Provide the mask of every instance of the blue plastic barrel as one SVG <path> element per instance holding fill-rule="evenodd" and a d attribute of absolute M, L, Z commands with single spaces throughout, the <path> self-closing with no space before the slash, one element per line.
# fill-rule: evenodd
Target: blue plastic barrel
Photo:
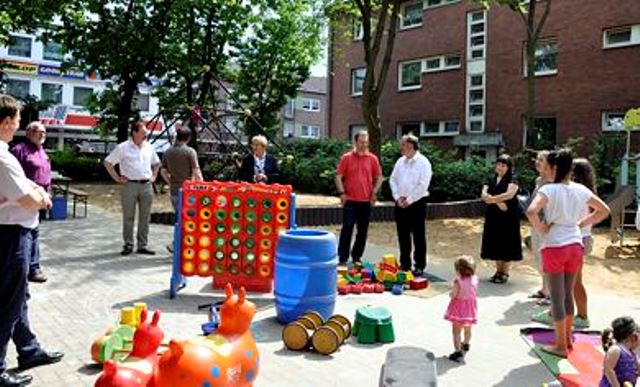
<path fill-rule="evenodd" d="M 285 324 L 295 320 L 309 311 L 315 311 L 321 314 L 325 320 L 333 315 L 336 299 L 337 277 L 337 266 L 338 262 L 336 238 L 333 234 L 322 230 L 299 229 L 285 231 L 279 235 L 275 256 L 274 287 L 276 311 L 278 320 Z"/>
<path fill-rule="evenodd" d="M 50 220 L 63 220 L 67 219 L 67 198 L 63 196 L 57 196 L 52 198 L 52 206 L 50 212 Z"/>

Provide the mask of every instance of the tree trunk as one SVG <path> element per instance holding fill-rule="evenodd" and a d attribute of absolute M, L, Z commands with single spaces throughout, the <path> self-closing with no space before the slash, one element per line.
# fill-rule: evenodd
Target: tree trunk
<path fill-rule="evenodd" d="M 138 82 L 130 78 L 126 78 L 122 88 L 122 97 L 118 106 L 117 111 L 118 122 L 117 129 L 117 142 L 122 143 L 128 139 L 129 129 L 129 121 L 132 115 L 132 104 L 137 88 Z"/>
<path fill-rule="evenodd" d="M 537 43 L 529 38 L 527 44 L 527 83 L 526 81 L 527 89 L 527 99 L 525 113 L 525 131 L 523 135 L 523 147 L 527 148 L 528 143 L 533 143 L 529 140 L 528 136 L 534 135 L 535 98 L 536 94 L 535 88 L 536 84 L 535 73 L 535 44 Z"/>
<path fill-rule="evenodd" d="M 378 107 L 379 101 L 371 100 L 363 95 L 362 104 L 363 116 L 369 135 L 369 145 L 370 151 L 380 157 L 381 143 L 381 122 Z"/>

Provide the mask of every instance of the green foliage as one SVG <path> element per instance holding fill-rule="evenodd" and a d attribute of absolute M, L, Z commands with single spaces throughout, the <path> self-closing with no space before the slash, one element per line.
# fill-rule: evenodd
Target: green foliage
<path fill-rule="evenodd" d="M 19 30 L 31 32 L 37 28 L 46 28 L 50 23 L 55 13 L 64 7 L 67 1 L 63 0 L 4 0 L 0 2 L 0 46 L 5 45 L 9 39 L 10 33 Z"/>
<path fill-rule="evenodd" d="M 536 152 L 524 150 L 512 156 L 512 158 L 514 165 L 514 170 L 518 178 L 519 186 L 520 188 L 529 192 L 530 194 L 535 188 L 535 181 L 539 175 L 535 167 L 535 159 L 537 155 Z"/>
<path fill-rule="evenodd" d="M 270 137 L 275 135 L 279 128 L 279 113 L 289 97 L 294 97 L 299 87 L 310 74 L 309 70 L 319 57 L 321 52 L 321 20 L 312 0 L 280 0 L 272 2 L 271 7 L 254 26 L 253 34 L 238 48 L 238 60 L 239 70 L 235 86 L 235 91 L 240 101 L 255 120 L 248 118 L 244 120 L 243 132 L 250 137 L 256 134 L 262 134 L 262 130 L 255 122 L 260 123 Z"/>
<path fill-rule="evenodd" d="M 90 181 L 110 181 L 110 178 L 102 163 L 101 155 L 79 155 L 68 148 L 63 150 L 54 152 L 50 157 L 53 169 L 58 171 L 62 174 L 71 178 L 75 181 L 81 182 Z"/>
<path fill-rule="evenodd" d="M 592 153 L 589 158 L 596 172 L 597 183 L 599 194 L 612 192 L 615 188 L 616 181 L 620 173 L 620 166 L 622 158 L 625 152 L 625 143 L 626 139 L 624 134 L 601 134 L 593 139 Z"/>

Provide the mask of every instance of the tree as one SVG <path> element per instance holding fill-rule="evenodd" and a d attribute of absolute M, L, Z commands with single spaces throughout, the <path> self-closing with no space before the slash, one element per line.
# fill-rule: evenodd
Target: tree
<path fill-rule="evenodd" d="M 66 7 L 61 15 L 63 26 L 52 33 L 53 38 L 60 41 L 73 58 L 73 62 L 66 65 L 75 65 L 87 71 L 97 71 L 103 79 L 109 79 L 111 83 L 105 92 L 95 97 L 91 107 L 93 112 L 101 112 L 101 126 L 104 131 L 110 131 L 116 127 L 118 143 L 127 140 L 129 120 L 137 118 L 138 113 L 132 105 L 140 84 L 144 82 L 149 83 L 149 78 L 158 73 L 159 65 L 163 60 L 162 43 L 166 36 L 170 13 L 176 0 L 75 0 Z"/>
<path fill-rule="evenodd" d="M 536 66 L 536 47 L 542 30 L 550 12 L 552 0 L 540 0 L 536 1 L 520 0 L 480 0 L 486 7 L 493 3 L 497 3 L 501 5 L 506 5 L 519 15 L 525 27 L 526 33 L 526 59 L 527 99 L 525 110 L 525 126 L 523 136 L 524 140 L 534 129 L 534 123 L 536 92 L 536 80 L 535 76 Z M 544 6 L 541 16 L 538 11 L 544 2 Z"/>
<path fill-rule="evenodd" d="M 321 55 L 321 20 L 312 0 L 279 0 L 272 3 L 266 13 L 261 14 L 263 19 L 253 26 L 254 31 L 238 49 L 238 62 L 239 69 L 235 84 L 235 93 L 250 117 L 245 118 L 244 133 L 250 137 L 256 134 L 266 134 L 271 137 L 278 131 L 279 113 L 289 97 L 295 97 L 298 87 L 310 76 L 310 68 Z"/>
<path fill-rule="evenodd" d="M 59 0 L 41 0 L 37 1 L 29 0 L 12 0 L 10 1 L 4 1 L 0 2 L 0 45 L 6 45 L 9 40 L 11 32 L 22 30 L 31 32 L 38 28 L 44 28 L 49 25 L 54 15 L 57 11 L 61 9 L 66 5 L 67 1 Z"/>
<path fill-rule="evenodd" d="M 327 9 L 329 16 L 334 24 L 343 22 L 352 16 L 362 27 L 362 38 L 366 73 L 364 82 L 361 102 L 363 117 L 368 129 L 371 147 L 372 151 L 379 155 L 381 143 L 381 124 L 379 106 L 381 96 L 387 76 L 393 51 L 400 12 L 402 0 L 334 0 L 329 2 Z"/>

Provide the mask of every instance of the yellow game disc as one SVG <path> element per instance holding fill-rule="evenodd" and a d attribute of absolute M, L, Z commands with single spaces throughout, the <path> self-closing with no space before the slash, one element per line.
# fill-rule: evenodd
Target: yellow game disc
<path fill-rule="evenodd" d="M 195 222 L 191 221 L 186 221 L 184 225 L 184 229 L 188 232 L 193 232 L 197 229 L 196 228 Z"/>
<path fill-rule="evenodd" d="M 191 235 L 186 235 L 184 239 L 184 242 L 186 246 L 193 246 L 195 243 L 195 237 Z"/>
<path fill-rule="evenodd" d="M 203 208 L 200 212 L 200 218 L 206 220 L 210 219 L 212 215 L 212 214 L 211 210 L 207 208 Z"/>
<path fill-rule="evenodd" d="M 259 271 L 260 276 L 265 277 L 269 277 L 270 273 L 271 275 L 271 270 L 270 266 L 265 265 L 261 265 Z"/>
<path fill-rule="evenodd" d="M 203 233 L 209 233 L 211 229 L 211 224 L 208 222 L 202 222 L 200 226 L 200 231 Z"/>
<path fill-rule="evenodd" d="M 198 256 L 200 260 L 207 261 L 210 259 L 210 251 L 207 249 L 202 249 L 198 252 Z"/>
<path fill-rule="evenodd" d="M 277 200 L 277 206 L 279 210 L 283 210 L 287 209 L 289 205 L 288 200 L 287 200 L 283 198 Z"/>
<path fill-rule="evenodd" d="M 268 263 L 271 261 L 271 257 L 270 253 L 266 252 L 262 252 L 260 256 L 260 262 L 263 263 Z"/>
<path fill-rule="evenodd" d="M 194 268 L 194 267 L 193 263 L 189 262 L 185 262 L 183 265 L 183 271 L 186 273 L 192 273 Z"/>
<path fill-rule="evenodd" d="M 210 268 L 209 264 L 203 262 L 202 264 L 201 262 L 198 268 L 199 274 L 204 275 L 208 274 Z"/>
<path fill-rule="evenodd" d="M 211 238 L 207 236 L 201 236 L 199 239 L 199 244 L 200 246 L 205 248 L 211 246 Z"/>
<path fill-rule="evenodd" d="M 262 249 L 266 250 L 270 249 L 272 245 L 272 241 L 268 239 L 262 239 L 260 243 Z"/>
<path fill-rule="evenodd" d="M 191 248 L 186 248 L 188 249 L 185 249 L 183 254 L 184 258 L 188 260 L 193 259 L 195 255 L 195 251 Z"/>

